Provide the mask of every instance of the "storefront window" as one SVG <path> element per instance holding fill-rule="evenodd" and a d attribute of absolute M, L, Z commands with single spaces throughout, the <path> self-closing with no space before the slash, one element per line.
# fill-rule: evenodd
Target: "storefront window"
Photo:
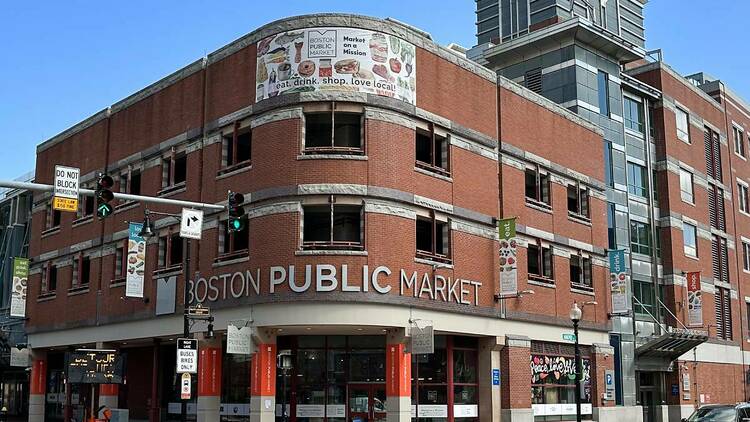
<path fill-rule="evenodd" d="M 533 342 L 530 361 L 532 376 L 532 406 L 534 413 L 535 421 L 550 421 L 575 420 L 575 376 L 576 370 L 573 346 L 565 344 L 543 343 Z M 581 348 L 585 350 L 582 360 L 582 415 L 584 419 L 591 419 L 592 410 L 591 405 L 590 360 L 586 357 L 589 349 Z"/>
<path fill-rule="evenodd" d="M 250 376 L 251 356 L 234 354 L 223 353 L 222 374 L 221 405 L 223 409 L 221 417 L 221 422 L 232 422 L 249 421 L 250 401 Z M 226 345 L 225 343 L 222 350 L 226 350 Z"/>

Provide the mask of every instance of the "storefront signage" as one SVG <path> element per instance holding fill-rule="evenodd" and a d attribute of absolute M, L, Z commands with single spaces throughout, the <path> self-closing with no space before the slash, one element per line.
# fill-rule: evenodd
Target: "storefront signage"
<path fill-rule="evenodd" d="M 412 417 L 427 418 L 448 418 L 448 405 L 435 405 L 421 404 L 417 406 L 412 404 Z"/>
<path fill-rule="evenodd" d="M 181 400 L 189 400 L 191 396 L 191 375 L 188 373 L 183 373 L 181 377 Z"/>
<path fill-rule="evenodd" d="M 227 353 L 231 354 L 250 355 L 254 353 L 252 341 L 252 327 L 246 325 L 246 321 L 234 321 L 228 323 L 227 330 Z"/>
<path fill-rule="evenodd" d="M 80 169 L 71 167 L 56 165 L 55 169 L 54 186 L 53 209 L 61 211 L 76 212 L 78 209 L 79 183 Z"/>
<path fill-rule="evenodd" d="M 565 356 L 531 355 L 532 384 L 550 383 L 544 380 L 549 377 L 553 377 L 553 381 L 565 381 L 565 377 L 570 380 L 575 380 L 576 367 L 574 358 Z M 582 359 L 582 382 L 587 383 L 590 378 L 590 365 L 587 359 Z"/>
<path fill-rule="evenodd" d="M 177 342 L 177 352 L 176 373 L 197 373 L 198 361 L 198 343 L 196 339 L 188 339 L 180 338 Z"/>
<path fill-rule="evenodd" d="M 127 265 L 126 284 L 125 293 L 126 297 L 133 297 L 142 298 L 144 289 L 145 258 L 146 248 L 146 241 L 140 234 L 142 227 L 142 223 L 130 223 L 129 228 Z"/>
<path fill-rule="evenodd" d="M 15 367 L 23 367 L 25 368 L 30 366 L 29 349 L 20 349 L 10 346 L 10 366 Z"/>
<path fill-rule="evenodd" d="M 396 98 L 411 104 L 416 104 L 416 65 L 415 46 L 392 35 L 362 29 L 335 27 L 319 27 L 276 34 L 260 40 L 257 44 L 256 97 L 257 101 L 283 94 L 320 91 L 355 91 Z"/>
<path fill-rule="evenodd" d="M 330 405 L 326 405 L 326 416 L 329 418 L 346 418 L 346 406 L 342 404 L 338 405 L 328 404 Z"/>
<path fill-rule="evenodd" d="M 413 320 L 410 329 L 410 348 L 409 352 L 413 354 L 432 354 L 434 351 L 434 341 L 433 322 L 430 320 Z"/>
<path fill-rule="evenodd" d="M 501 287 L 500 295 L 514 295 L 518 293 L 517 272 L 517 250 L 516 227 L 516 218 L 503 219 L 498 221 L 498 229 L 500 242 L 499 261 L 500 281 Z"/>
<path fill-rule="evenodd" d="M 492 385 L 495 386 L 499 386 L 500 384 L 500 369 L 496 368 L 493 368 L 492 371 Z"/>
<path fill-rule="evenodd" d="M 627 277 L 624 250 L 613 250 L 609 252 L 610 276 L 610 282 L 612 306 L 612 314 L 622 314 L 628 312 L 628 300 Z"/>
<path fill-rule="evenodd" d="M 105 384 L 119 384 L 123 383 L 125 360 L 124 356 L 114 351 L 88 350 L 79 350 L 67 354 L 67 375 L 69 382 L 74 383 Z"/>
<path fill-rule="evenodd" d="M 564 403 L 560 404 L 532 404 L 533 416 L 536 416 L 576 415 L 576 405 L 573 403 Z M 581 414 L 585 415 L 592 414 L 592 407 L 591 403 L 581 403 Z"/>
<path fill-rule="evenodd" d="M 702 298 L 700 272 L 689 272 L 686 274 L 687 290 L 687 301 L 688 305 L 687 308 L 688 318 L 687 325 L 691 327 L 702 326 L 703 324 Z"/>
<path fill-rule="evenodd" d="M 296 417 L 313 418 L 321 418 L 325 417 L 325 405 L 312 405 L 296 404 Z"/>
<path fill-rule="evenodd" d="M 10 316 L 25 318 L 26 305 L 27 287 L 29 271 L 29 260 L 25 258 L 15 257 L 13 260 L 13 274 L 11 298 L 10 309 Z"/>
<path fill-rule="evenodd" d="M 478 415 L 478 405 L 474 404 L 466 405 L 468 404 L 463 404 L 459 405 L 454 405 L 453 410 L 454 418 L 477 417 Z"/>
<path fill-rule="evenodd" d="M 260 295 L 261 291 L 273 295 L 285 285 L 293 292 L 303 293 L 311 290 L 317 292 L 374 292 L 380 294 L 389 294 L 398 280 L 400 295 L 423 299 L 478 306 L 481 282 L 466 279 L 447 277 L 429 272 L 421 273 L 414 271 L 410 273 L 403 269 L 396 273 L 386 266 L 371 267 L 367 265 L 352 268 L 347 264 L 338 265 L 324 264 L 307 265 L 302 268 L 294 265 L 269 267 L 267 272 L 262 272 L 260 268 L 199 278 L 190 281 L 189 303 L 203 303 L 229 299 Z"/>

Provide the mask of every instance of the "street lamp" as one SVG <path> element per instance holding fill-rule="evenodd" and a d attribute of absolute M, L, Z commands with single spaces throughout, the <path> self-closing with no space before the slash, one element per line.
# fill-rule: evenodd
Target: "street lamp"
<path fill-rule="evenodd" d="M 153 228 L 150 220 L 150 216 L 149 214 L 150 212 L 147 208 L 145 211 L 144 220 L 142 224 L 142 227 L 138 235 L 144 239 L 148 239 L 154 236 Z"/>
<path fill-rule="evenodd" d="M 574 302 L 569 314 L 570 318 L 573 323 L 574 335 L 575 365 L 575 392 L 576 414 L 576 421 L 581 422 L 581 388 L 580 384 L 582 377 L 582 366 L 580 360 L 580 353 L 578 325 L 582 317 L 582 309 L 578 307 L 577 302 Z"/>
<path fill-rule="evenodd" d="M 287 403 L 288 399 L 287 394 L 287 377 L 292 368 L 292 355 L 290 350 L 283 350 L 278 353 L 277 359 L 277 368 L 281 370 L 283 383 L 282 382 L 283 396 L 283 401 L 281 405 L 282 409 L 281 420 L 285 422 L 288 420 L 288 416 L 286 410 Z"/>

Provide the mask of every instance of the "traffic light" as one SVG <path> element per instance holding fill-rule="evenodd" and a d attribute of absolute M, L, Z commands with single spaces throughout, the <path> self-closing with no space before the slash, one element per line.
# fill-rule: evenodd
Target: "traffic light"
<path fill-rule="evenodd" d="M 109 203 L 115 196 L 111 190 L 114 184 L 113 178 L 105 174 L 100 174 L 95 192 L 97 216 L 101 219 L 108 217 L 113 213 L 113 207 Z"/>
<path fill-rule="evenodd" d="M 245 226 L 245 212 L 242 206 L 244 202 L 244 194 L 228 191 L 228 203 L 227 207 L 228 213 L 228 230 L 232 232 L 242 231 Z"/>

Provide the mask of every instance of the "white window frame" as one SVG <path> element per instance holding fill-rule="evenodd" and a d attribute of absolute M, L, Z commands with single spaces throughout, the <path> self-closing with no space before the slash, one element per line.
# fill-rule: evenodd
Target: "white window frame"
<path fill-rule="evenodd" d="M 688 111 L 680 107 L 676 107 L 675 110 L 676 126 L 677 138 L 689 144 L 691 143 L 690 136 L 690 115 Z M 685 127 L 684 131 L 680 126 L 681 116 L 684 116 Z"/>
<path fill-rule="evenodd" d="M 732 133 L 734 148 L 734 153 L 743 160 L 747 160 L 747 145 L 745 142 L 744 130 L 736 124 L 732 124 Z"/>
<path fill-rule="evenodd" d="M 748 273 L 750 273 L 750 242 L 747 242 L 749 241 L 743 239 L 741 243 L 742 243 L 743 265 L 743 272 Z"/>
<path fill-rule="evenodd" d="M 737 183 L 738 194 L 737 198 L 738 206 L 738 211 L 743 214 L 750 216 L 750 185 L 746 182 L 740 179 L 736 179 Z"/>
<path fill-rule="evenodd" d="M 684 254 L 689 257 L 698 258 L 698 240 L 697 227 L 693 224 L 683 220 L 683 225 L 682 229 L 683 233 L 683 244 Z M 687 243 L 685 234 L 688 230 L 692 230 L 693 234 L 694 234 L 695 244 L 694 246 L 689 246 Z"/>
<path fill-rule="evenodd" d="M 695 199 L 694 178 L 693 174 L 689 171 L 684 169 L 685 168 L 680 168 L 679 171 L 681 197 L 681 201 L 692 204 L 695 204 Z M 688 191 L 685 190 L 683 184 L 683 177 L 688 178 L 690 190 Z"/>

